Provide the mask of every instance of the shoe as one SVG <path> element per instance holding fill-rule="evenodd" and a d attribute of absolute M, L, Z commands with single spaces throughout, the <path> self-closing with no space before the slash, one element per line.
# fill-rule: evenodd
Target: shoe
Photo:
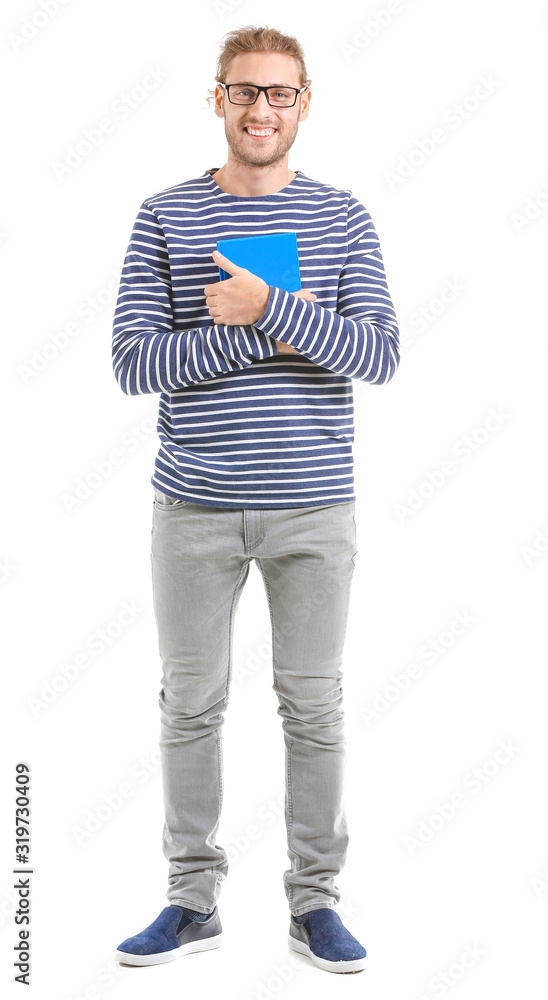
<path fill-rule="evenodd" d="M 308 956 L 316 966 L 325 971 L 338 973 L 357 972 L 366 968 L 366 950 L 349 932 L 344 926 L 339 915 L 331 907 L 322 907 L 295 917 L 292 913 L 290 922 L 289 945 L 293 950 Z"/>
<path fill-rule="evenodd" d="M 143 931 L 124 940 L 115 952 L 116 961 L 131 965 L 146 966 L 164 963 L 178 958 L 189 953 L 213 949 L 220 946 L 222 939 L 222 927 L 216 906 L 211 914 L 204 914 L 176 905 L 169 905 L 164 908 L 156 919 Z"/>

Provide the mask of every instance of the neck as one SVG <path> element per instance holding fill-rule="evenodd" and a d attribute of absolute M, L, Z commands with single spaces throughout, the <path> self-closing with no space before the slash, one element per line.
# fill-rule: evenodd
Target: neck
<path fill-rule="evenodd" d="M 262 196 L 275 193 L 283 188 L 296 177 L 296 172 L 289 169 L 287 165 L 287 156 L 277 163 L 266 166 L 245 164 L 232 160 L 229 155 L 229 161 L 214 172 L 214 179 L 225 192 L 237 196 Z"/>

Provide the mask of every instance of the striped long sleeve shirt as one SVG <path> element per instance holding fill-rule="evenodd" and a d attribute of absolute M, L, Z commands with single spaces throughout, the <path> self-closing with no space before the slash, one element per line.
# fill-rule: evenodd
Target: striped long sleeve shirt
<path fill-rule="evenodd" d="M 113 323 L 112 362 L 116 379 L 125 394 L 159 393 L 158 448 L 151 483 L 161 492 L 183 501 L 226 508 L 282 508 L 330 504 L 355 500 L 352 449 L 354 434 L 353 379 L 381 386 L 391 379 L 399 366 L 399 333 L 378 239 L 369 212 L 348 190 L 340 190 L 307 177 L 301 170 L 281 191 L 263 196 L 237 196 L 225 192 L 214 180 L 215 167 L 198 177 L 160 191 L 143 202 L 137 214 L 123 266 Z M 295 230 L 302 284 L 318 296 L 312 303 L 271 285 L 265 312 L 253 325 L 231 326 L 214 323 L 206 305 L 203 287 L 220 279 L 212 254 L 218 239 L 272 234 Z M 291 344 L 299 353 L 279 353 L 275 341 Z"/>

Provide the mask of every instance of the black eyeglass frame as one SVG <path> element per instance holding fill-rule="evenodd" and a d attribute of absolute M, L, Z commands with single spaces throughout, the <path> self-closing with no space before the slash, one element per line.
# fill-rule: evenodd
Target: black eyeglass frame
<path fill-rule="evenodd" d="M 247 84 L 234 84 L 228 85 L 222 82 L 218 81 L 219 85 L 226 90 L 229 102 L 237 106 L 252 106 L 257 100 L 260 92 L 264 92 L 266 97 L 267 103 L 271 106 L 278 108 L 287 108 L 295 106 L 297 97 L 301 93 L 308 88 L 305 86 L 299 89 L 283 85 L 283 89 L 293 90 L 296 94 L 292 104 L 284 105 L 279 105 L 271 104 L 268 93 L 270 89 L 275 90 L 276 87 L 269 87 Z M 230 87 L 239 87 L 243 87 L 247 86 L 249 87 L 253 86 L 257 91 L 255 99 L 247 103 L 232 101 L 230 97 Z"/>

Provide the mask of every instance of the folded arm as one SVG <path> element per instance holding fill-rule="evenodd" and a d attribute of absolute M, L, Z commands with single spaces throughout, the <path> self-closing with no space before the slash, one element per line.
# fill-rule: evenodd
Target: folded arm
<path fill-rule="evenodd" d="M 133 395 L 182 389 L 228 372 L 244 369 L 255 360 L 275 355 L 277 350 L 274 340 L 251 325 L 234 325 L 212 324 L 175 332 L 170 265 L 165 236 L 157 218 L 144 201 L 134 225 L 124 262 L 113 322 L 112 341 L 112 363 L 115 376 L 124 393 Z"/>
<path fill-rule="evenodd" d="M 348 228 L 349 239 L 347 257 L 339 278 L 337 312 L 326 309 L 317 303 L 305 300 L 271 285 L 266 310 L 253 325 L 275 339 L 288 344 L 317 364 L 340 374 L 372 383 L 383 384 L 389 381 L 397 370 L 400 358 L 398 324 L 388 289 L 379 242 L 369 212 L 354 198 L 350 198 Z"/>

